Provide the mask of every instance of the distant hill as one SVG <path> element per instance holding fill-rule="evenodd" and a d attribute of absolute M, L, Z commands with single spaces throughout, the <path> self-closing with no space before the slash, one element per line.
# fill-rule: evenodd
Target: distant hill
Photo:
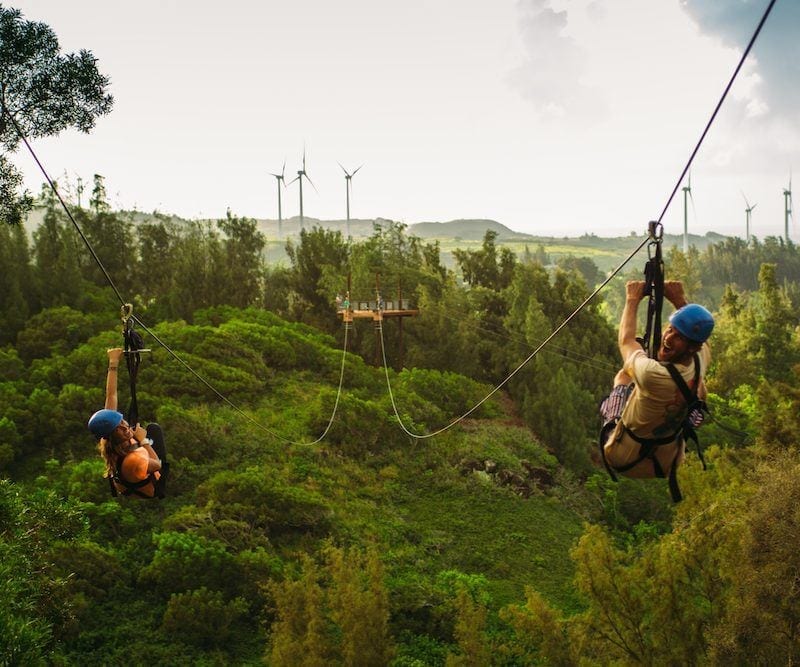
<path fill-rule="evenodd" d="M 422 222 L 409 225 L 409 232 L 421 238 L 440 238 L 471 240 L 482 240 L 489 229 L 498 233 L 497 241 L 512 240 L 517 241 L 532 240 L 536 238 L 529 234 L 516 232 L 496 221 L 488 219 L 461 219 L 447 222 Z"/>
<path fill-rule="evenodd" d="M 539 236 L 515 231 L 492 219 L 460 219 L 444 222 L 426 221 L 407 225 L 407 233 L 425 239 L 439 242 L 443 264 L 453 266 L 455 261 L 452 253 L 454 249 L 474 249 L 480 246 L 487 230 L 497 232 L 496 244 L 507 247 L 517 254 L 537 251 L 540 246 L 553 262 L 564 256 L 589 256 L 603 272 L 611 269 L 640 242 L 644 234 L 618 237 L 603 237 L 592 234 L 571 237 Z M 279 223 L 273 219 L 256 219 L 259 230 L 266 235 L 268 247 L 265 254 L 269 263 L 286 261 L 283 247 L 287 239 L 298 239 L 301 230 L 300 217 L 294 216 Z M 368 238 L 374 233 L 375 225 L 389 225 L 392 221 L 386 218 L 364 219 L 338 220 L 323 220 L 305 216 L 303 226 L 306 230 L 317 227 L 348 234 L 356 241 Z M 158 219 L 180 224 L 187 221 L 177 216 L 137 211 L 120 211 L 119 213 L 136 224 L 143 224 Z M 704 235 L 689 234 L 689 244 L 702 252 L 711 244 L 725 240 L 726 236 L 712 231 Z M 24 223 L 30 235 L 40 225 L 43 217 L 43 207 L 36 205 Z M 683 237 L 679 234 L 664 236 L 664 250 L 674 247 L 682 248 Z"/>

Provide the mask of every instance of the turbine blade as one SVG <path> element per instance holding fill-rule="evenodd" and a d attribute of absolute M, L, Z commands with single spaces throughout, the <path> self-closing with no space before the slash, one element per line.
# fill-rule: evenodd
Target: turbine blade
<path fill-rule="evenodd" d="M 351 176 L 354 176 L 364 165 L 362 164 L 353 172 Z"/>
<path fill-rule="evenodd" d="M 286 160 L 285 158 L 283 165 L 281 173 L 281 178 L 283 178 L 285 173 Z"/>
<path fill-rule="evenodd" d="M 292 180 L 287 184 L 286 185 L 287 187 L 292 184 L 296 181 L 300 179 L 300 178 L 299 174 L 297 177 Z"/>
<path fill-rule="evenodd" d="M 337 161 L 337 163 L 343 171 L 344 172 L 346 176 L 350 176 L 350 175 L 341 163 Z"/>
<path fill-rule="evenodd" d="M 313 182 L 308 175 L 309 174 L 305 174 L 305 176 L 308 181 L 312 186 L 317 194 L 319 194 L 319 193 L 316 187 Z"/>
<path fill-rule="evenodd" d="M 747 207 L 750 208 L 751 208 L 747 199 L 743 191 L 740 190 Z"/>
<path fill-rule="evenodd" d="M 758 204 L 754 204 L 754 205 L 750 207 L 750 211 L 753 211 L 757 205 Z"/>

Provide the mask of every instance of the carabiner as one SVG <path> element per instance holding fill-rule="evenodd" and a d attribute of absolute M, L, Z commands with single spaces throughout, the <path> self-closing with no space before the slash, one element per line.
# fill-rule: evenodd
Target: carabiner
<path fill-rule="evenodd" d="M 123 324 L 127 325 L 129 321 L 133 314 L 133 304 L 127 303 L 121 306 L 121 319 Z"/>
<path fill-rule="evenodd" d="M 650 221 L 648 225 L 648 234 L 652 241 L 652 242 L 659 243 L 663 240 L 663 226 L 661 222 L 655 221 Z"/>

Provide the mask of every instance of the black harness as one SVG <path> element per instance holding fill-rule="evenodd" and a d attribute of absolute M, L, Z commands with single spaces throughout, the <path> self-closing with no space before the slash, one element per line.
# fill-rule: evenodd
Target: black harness
<path fill-rule="evenodd" d="M 664 445 L 676 443 L 676 452 L 670 468 L 668 481 L 671 497 L 675 503 L 683 499 L 677 481 L 677 462 L 685 442 L 692 439 L 695 443 L 698 455 L 704 470 L 706 466 L 695 428 L 689 417 L 694 410 L 708 411 L 704 401 L 697 397 L 700 375 L 700 362 L 697 352 L 693 356 L 694 366 L 694 389 L 690 389 L 678 370 L 670 363 L 661 364 L 667 369 L 682 395 L 687 405 L 686 415 L 680 428 L 672 434 L 658 438 L 642 438 L 623 423 L 624 432 L 640 445 L 639 456 L 633 461 L 622 466 L 611 466 L 605 458 L 604 443 L 601 443 L 601 450 L 606 467 L 613 480 L 617 480 L 615 472 L 625 473 L 646 460 L 652 461 L 655 476 L 664 479 L 666 475 L 656 455 L 657 448 Z"/>
<path fill-rule="evenodd" d="M 146 478 L 137 482 L 129 482 L 123 478 L 121 473 L 123 461 L 125 457 L 118 457 L 115 467 L 113 475 L 108 477 L 112 496 L 116 497 L 120 495 L 127 497 L 133 495 L 146 499 L 159 498 L 164 498 L 163 494 L 159 493 L 157 482 L 154 473 L 150 473 Z M 140 489 L 152 483 L 154 492 L 152 496 L 143 493 Z M 119 490 L 118 486 L 123 487 L 123 490 Z"/>

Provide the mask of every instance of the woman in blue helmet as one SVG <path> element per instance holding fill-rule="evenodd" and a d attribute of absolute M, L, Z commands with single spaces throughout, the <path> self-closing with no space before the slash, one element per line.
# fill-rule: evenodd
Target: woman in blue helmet
<path fill-rule="evenodd" d="M 636 338 L 637 313 L 639 304 L 644 298 L 645 285 L 644 281 L 629 281 L 626 286 L 626 302 L 620 322 L 618 342 L 624 365 L 614 378 L 614 389 L 601 405 L 601 413 L 606 423 L 601 439 L 606 464 L 612 470 L 630 477 L 669 477 L 671 486 L 675 484 L 674 497 L 679 494 L 674 476 L 676 467 L 684 460 L 685 448 L 683 432 L 690 406 L 687 402 L 687 395 L 704 400 L 706 391 L 703 379 L 711 358 L 710 349 L 707 341 L 714 327 L 714 318 L 702 305 L 688 304 L 681 281 L 664 282 L 664 296 L 676 307 L 662 336 L 656 359 L 649 358 Z"/>
<path fill-rule="evenodd" d="M 89 429 L 98 440 L 98 450 L 106 465 L 105 477 L 109 479 L 113 494 L 132 495 L 144 498 L 164 497 L 168 467 L 163 432 L 158 424 L 150 423 L 145 430 L 138 424 L 131 427 L 117 409 L 117 375 L 123 352 L 121 348 L 107 350 L 109 363 L 106 381 L 106 393 L 105 408 L 93 414 L 88 423 Z"/>

